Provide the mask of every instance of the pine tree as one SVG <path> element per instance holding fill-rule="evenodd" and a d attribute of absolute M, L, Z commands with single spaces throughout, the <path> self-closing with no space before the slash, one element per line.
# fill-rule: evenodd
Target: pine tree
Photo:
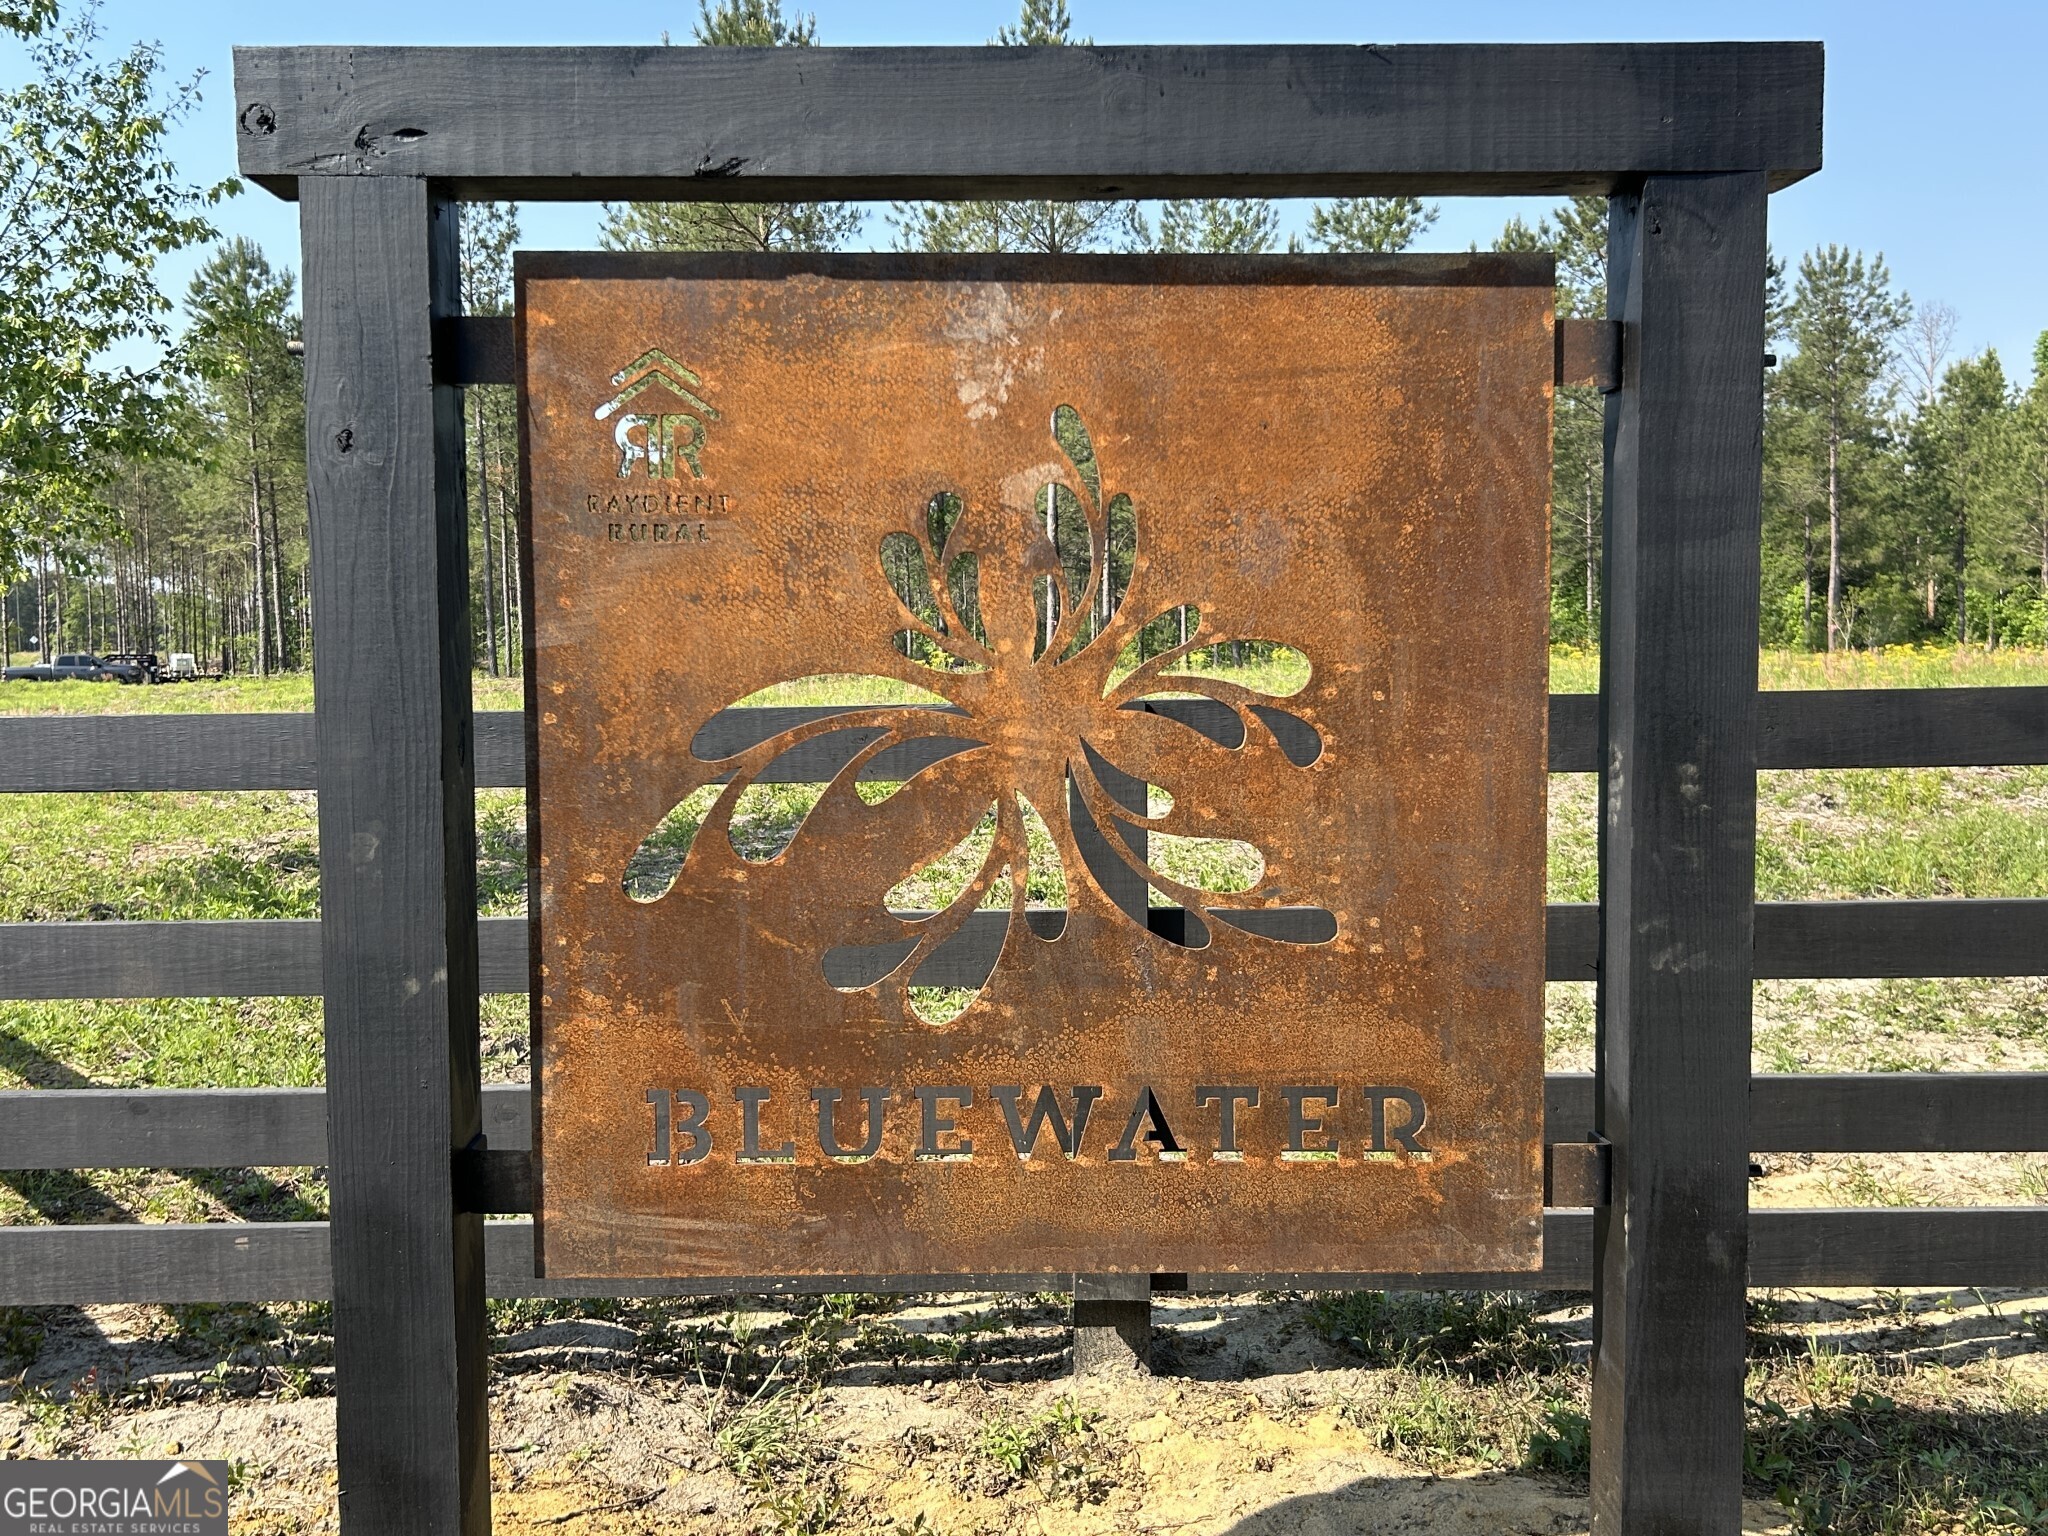
<path fill-rule="evenodd" d="M 863 225 L 862 211 L 850 203 L 631 202 L 606 206 L 599 243 L 615 250 L 808 251 L 840 249 Z M 699 46 L 808 47 L 815 45 L 816 18 L 804 12 L 785 17 L 779 0 L 702 0 L 693 38 Z"/>
<path fill-rule="evenodd" d="M 217 249 L 191 281 L 186 300 L 189 323 L 186 338 L 190 367 L 218 431 L 216 462 L 246 497 L 253 583 L 254 667 L 262 675 L 293 660 L 287 645 L 282 592 L 286 578 L 277 506 L 280 480 L 290 487 L 302 433 L 303 399 L 299 368 L 287 349 L 297 330 L 292 308 L 293 276 L 289 270 L 274 269 L 255 242 L 239 236 Z"/>
<path fill-rule="evenodd" d="M 2026 538 L 2029 555 L 2037 564 L 2040 642 L 2048 648 L 2048 331 L 2043 331 L 2036 341 L 2031 386 L 2014 409 L 2011 436 L 2011 464 L 2018 529 Z"/>
<path fill-rule="evenodd" d="M 979 200 L 960 202 L 896 203 L 889 216 L 899 250 L 942 252 L 1029 252 L 1064 254 L 1108 248 L 1131 234 L 1137 215 L 1136 205 L 1128 201 Z M 1012 47 L 1091 46 L 1092 39 L 1072 39 L 1067 0 L 1023 0 L 1018 26 L 1000 29 L 990 46 Z"/>
<path fill-rule="evenodd" d="M 1313 205 L 1307 230 L 1307 243 L 1327 251 L 1360 253 L 1404 251 L 1439 219 L 1440 209 L 1413 197 L 1347 198 Z"/>
<path fill-rule="evenodd" d="M 501 636 L 505 671 L 514 672 L 518 630 L 514 598 L 512 509 L 516 499 L 512 465 L 515 403 L 509 388 L 486 385 L 466 389 L 469 485 L 474 488 L 480 562 L 471 585 L 473 606 L 480 607 L 485 664 L 490 676 L 500 676 Z M 466 204 L 462 214 L 459 261 L 464 310 L 477 315 L 505 315 L 512 309 L 512 256 L 520 236 L 517 204 Z"/>
<path fill-rule="evenodd" d="M 1280 218 L 1274 203 L 1265 199 L 1178 199 L 1161 202 L 1156 227 L 1138 210 L 1130 218 L 1131 244 L 1137 249 L 1168 253 L 1210 253 L 1255 254 L 1273 250 Z"/>
<path fill-rule="evenodd" d="M 1846 645 L 1843 578 L 1845 513 L 1855 497 L 1857 472 L 1884 443 L 1893 390 L 1890 381 L 1893 343 L 1911 317 L 1910 299 L 1893 292 L 1882 254 L 1867 262 L 1862 254 L 1831 245 L 1803 256 L 1788 313 L 1788 334 L 1798 353 L 1779 369 L 1774 384 L 1787 410 L 1794 440 L 1807 456 L 1818 455 L 1817 474 L 1827 527 L 1826 648 L 1831 652 Z M 1810 636 L 1814 561 L 1811 502 L 1806 513 L 1803 559 L 1804 625 Z"/>
<path fill-rule="evenodd" d="M 1597 389 L 1575 385 L 1558 390 L 1554 412 L 1552 516 L 1552 606 L 1554 639 L 1585 645 L 1597 645 L 1600 634 L 1600 595 L 1604 478 L 1604 401 Z M 1552 252 L 1557 262 L 1555 304 L 1559 317 L 1598 317 L 1606 310 L 1607 199 L 1601 196 L 1582 196 L 1560 205 L 1533 227 L 1518 217 L 1510 220 L 1494 243 L 1495 251 Z"/>
<path fill-rule="evenodd" d="M 1974 633 L 1989 642 L 1996 640 L 1996 607 L 2012 532 L 2002 514 L 2007 510 L 2008 395 L 2003 368 L 1994 350 L 1947 367 L 1934 398 L 1913 422 L 1906 446 L 1921 510 L 1931 514 L 1949 549 L 1948 573 L 1955 595 L 1955 639 L 1968 644 Z"/>

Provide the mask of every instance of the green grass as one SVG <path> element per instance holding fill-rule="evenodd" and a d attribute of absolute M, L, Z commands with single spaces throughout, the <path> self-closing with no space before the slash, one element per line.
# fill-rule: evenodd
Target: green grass
<path fill-rule="evenodd" d="M 314 797 L 310 792 L 124 794 L 0 795 L 0 921 L 312 917 L 318 915 L 318 860 Z"/>
<path fill-rule="evenodd" d="M 2048 895 L 2048 767 L 1830 770 L 1776 770 L 1759 773 L 1757 881 L 1760 900 L 1891 897 L 2031 897 Z M 1553 901 L 1597 900 L 1596 779 L 1585 773 L 1550 777 L 1549 894 Z"/>
<path fill-rule="evenodd" d="M 899 703 L 944 704 L 944 697 L 932 691 L 890 678 L 863 674 L 832 674 L 795 679 L 763 688 L 736 701 L 736 706 L 815 706 L 831 704 L 890 704 Z"/>
<path fill-rule="evenodd" d="M 1979 647 L 1903 646 L 1880 650 L 1844 652 L 1832 657 L 1822 653 L 1765 650 L 1759 657 L 1759 687 L 1766 690 L 2014 686 L 2048 686 L 2048 650 L 2006 647 L 1990 652 Z M 1590 693 L 1599 691 L 1599 659 L 1597 651 L 1558 645 L 1551 653 L 1551 690 L 1558 693 Z"/>
<path fill-rule="evenodd" d="M 1772 771 L 1759 774 L 1758 897 L 1765 900 L 1849 897 L 2048 896 L 2048 767 L 2014 768 Z"/>
<path fill-rule="evenodd" d="M 1810 1346 L 1805 1354 L 1776 1369 L 1753 1367 L 1748 1408 L 1747 1473 L 1754 1492 L 1773 1498 L 1791 1515 L 1798 1531 L 1816 1536 L 1888 1536 L 1895 1532 L 2048 1532 L 2048 1406 L 2035 1390 L 1995 1370 L 1969 1378 L 1937 1368 L 1901 1376 L 1882 1373 L 1877 1359 Z"/>
<path fill-rule="evenodd" d="M 1324 1294 L 1310 1302 L 1309 1318 L 1318 1331 L 1372 1365 L 1420 1367 L 1455 1372 L 1477 1381 L 1557 1369 L 1566 1356 L 1555 1334 L 1539 1325 L 1529 1297 L 1510 1293 L 1362 1291 Z"/>
<path fill-rule="evenodd" d="M 311 672 L 293 672 L 265 678 L 241 677 L 151 686 L 136 686 L 78 681 L 48 683 L 0 682 L 0 715 L 184 713 L 287 713 L 311 711 L 313 704 L 313 680 Z M 521 679 L 478 676 L 473 680 L 473 703 L 476 710 L 518 710 L 524 706 Z"/>

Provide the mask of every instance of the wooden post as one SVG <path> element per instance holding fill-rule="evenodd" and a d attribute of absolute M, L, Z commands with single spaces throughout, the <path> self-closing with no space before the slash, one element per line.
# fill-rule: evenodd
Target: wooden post
<path fill-rule="evenodd" d="M 1074 1275 L 1073 1324 L 1073 1374 L 1077 1376 L 1150 1369 L 1150 1276 L 1143 1274 Z"/>
<path fill-rule="evenodd" d="M 482 1221 L 455 1213 L 450 1155 L 481 1132 L 467 552 L 458 391 L 430 375 L 432 322 L 457 310 L 457 210 L 416 177 L 311 177 L 300 184 L 305 280 L 306 394 L 313 598 L 321 629 L 315 686 L 340 1509 L 342 1529 L 353 1536 L 486 1536 L 489 1519 Z"/>
<path fill-rule="evenodd" d="M 1607 409 L 1607 516 L 1602 698 L 1601 955 L 1596 1126 L 1613 1145 L 1612 1204 L 1597 1213 L 1591 1500 L 1595 1536 L 1738 1532 L 1743 1464 L 1744 1303 L 1747 1274 L 1747 1158 L 1752 959 L 1766 178 L 1752 174 L 1654 176 L 1611 202 L 1609 306 L 1624 323 L 1623 383 Z"/>

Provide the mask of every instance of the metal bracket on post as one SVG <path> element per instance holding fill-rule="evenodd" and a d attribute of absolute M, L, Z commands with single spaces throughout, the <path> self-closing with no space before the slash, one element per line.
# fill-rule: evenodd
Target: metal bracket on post
<path fill-rule="evenodd" d="M 1610 1203 L 1611 1146 L 1606 1137 L 1590 1132 L 1585 1141 L 1549 1143 L 1545 1147 L 1544 1171 L 1545 1207 L 1575 1209 L 1604 1207 Z"/>
<path fill-rule="evenodd" d="M 1591 386 L 1608 395 L 1618 390 L 1621 382 L 1623 329 L 1620 321 L 1601 318 L 1558 317 L 1555 328 L 1556 350 L 1555 383 L 1560 386 Z"/>

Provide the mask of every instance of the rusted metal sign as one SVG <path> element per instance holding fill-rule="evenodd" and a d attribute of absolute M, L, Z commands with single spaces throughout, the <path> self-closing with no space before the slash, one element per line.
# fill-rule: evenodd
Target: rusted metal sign
<path fill-rule="evenodd" d="M 529 527 L 539 1261 L 554 1277 L 1107 1271 L 1516 1271 L 1540 1262 L 1551 282 L 1548 258 L 794 258 L 522 256 L 517 270 Z M 823 677 L 774 698 L 816 707 L 722 714 L 763 689 Z"/>

